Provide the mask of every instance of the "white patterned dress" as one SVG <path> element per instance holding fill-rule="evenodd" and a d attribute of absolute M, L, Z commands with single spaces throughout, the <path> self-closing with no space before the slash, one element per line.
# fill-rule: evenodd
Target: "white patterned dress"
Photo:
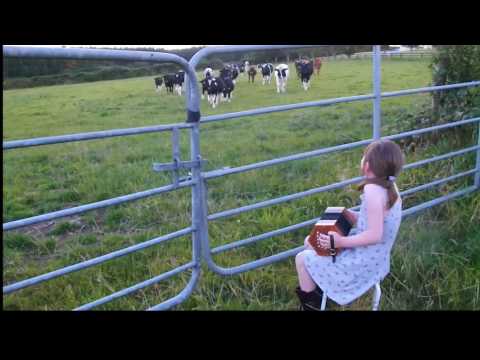
<path fill-rule="evenodd" d="M 390 254 L 400 226 L 402 214 L 402 202 L 400 197 L 388 212 L 384 219 L 384 226 L 382 240 L 379 244 L 344 249 L 336 258 L 335 264 L 330 256 L 319 256 L 312 250 L 305 250 L 304 259 L 306 269 L 315 282 L 327 295 L 331 299 L 341 305 L 345 305 L 360 297 L 378 282 L 384 279 L 390 270 Z M 367 229 L 367 216 L 363 193 L 361 197 L 362 201 L 357 222 L 357 228 L 353 228 L 349 235 L 362 232 Z"/>

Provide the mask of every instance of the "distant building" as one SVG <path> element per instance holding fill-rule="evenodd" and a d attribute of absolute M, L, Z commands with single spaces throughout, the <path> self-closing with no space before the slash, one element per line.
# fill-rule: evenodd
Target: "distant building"
<path fill-rule="evenodd" d="M 411 51 L 411 50 L 408 46 L 404 45 L 389 45 L 391 49 L 390 51 L 394 52 L 398 52 Z M 432 45 L 420 45 L 419 44 L 418 49 L 425 50 L 430 50 L 432 49 Z"/>
<path fill-rule="evenodd" d="M 433 45 L 418 45 L 418 47 L 413 50 L 409 47 L 405 45 L 388 45 L 390 49 L 381 51 L 382 55 L 392 55 L 394 56 L 400 53 L 411 53 L 403 55 L 416 55 L 416 53 L 421 54 L 429 53 L 428 52 L 433 49 Z M 363 58 L 367 57 L 372 56 L 372 51 L 366 52 L 358 52 L 353 55 L 354 58 Z"/>

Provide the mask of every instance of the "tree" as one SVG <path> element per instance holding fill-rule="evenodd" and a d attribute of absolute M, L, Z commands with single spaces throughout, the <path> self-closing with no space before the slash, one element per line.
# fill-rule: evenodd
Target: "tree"
<path fill-rule="evenodd" d="M 351 58 L 352 55 L 357 52 L 356 50 L 356 46 L 352 45 L 346 45 L 348 46 L 344 46 L 343 53 L 344 53 L 349 57 L 347 58 Z"/>
<path fill-rule="evenodd" d="M 480 79 L 480 45 L 434 45 L 435 52 L 431 64 L 433 85 L 438 86 L 456 83 L 472 81 Z M 478 88 L 440 91 L 432 93 L 432 120 L 437 123 L 442 115 L 448 118 L 461 118 L 467 113 L 471 111 L 480 94 Z"/>

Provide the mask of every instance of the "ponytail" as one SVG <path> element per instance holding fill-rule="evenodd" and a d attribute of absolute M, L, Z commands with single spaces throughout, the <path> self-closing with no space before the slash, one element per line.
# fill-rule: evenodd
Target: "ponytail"
<path fill-rule="evenodd" d="M 377 178 L 368 178 L 361 183 L 358 188 L 359 191 L 363 191 L 365 186 L 368 184 L 375 184 L 380 186 L 386 189 L 387 191 L 388 200 L 387 204 L 389 209 L 394 205 L 398 198 L 398 194 L 394 185 L 394 182 L 387 179 Z"/>

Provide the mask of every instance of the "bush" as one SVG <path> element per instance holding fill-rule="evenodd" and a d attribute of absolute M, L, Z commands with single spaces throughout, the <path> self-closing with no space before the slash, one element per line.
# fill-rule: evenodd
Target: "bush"
<path fill-rule="evenodd" d="M 221 70 L 224 66 L 224 62 L 219 58 L 213 58 L 206 62 L 205 68 L 206 67 L 208 66 L 215 70 Z"/>
<path fill-rule="evenodd" d="M 13 79 L 5 79 L 3 83 L 3 88 L 4 90 L 20 88 L 27 88 L 37 86 L 39 86 L 30 79 L 28 78 L 15 78 Z"/>
<path fill-rule="evenodd" d="M 432 59 L 431 68 L 433 72 L 433 84 L 437 86 L 472 81 L 480 79 L 480 45 L 438 45 Z M 462 119 L 465 115 L 474 111 L 477 105 L 475 101 L 480 96 L 480 92 L 478 88 L 473 88 L 467 89 L 463 88 L 458 90 L 450 90 L 432 93 L 433 99 L 433 115 L 435 122 L 444 117 L 454 120 Z"/>
<path fill-rule="evenodd" d="M 77 83 L 101 81 L 112 80 L 135 77 L 148 76 L 153 75 L 160 72 L 164 74 L 176 71 L 173 67 L 168 67 L 160 65 L 151 66 L 135 67 L 114 65 L 110 66 L 94 67 L 93 66 L 82 68 L 59 74 L 38 76 L 19 78 L 8 78 L 3 81 L 3 90 L 35 87 L 57 85 Z"/>

